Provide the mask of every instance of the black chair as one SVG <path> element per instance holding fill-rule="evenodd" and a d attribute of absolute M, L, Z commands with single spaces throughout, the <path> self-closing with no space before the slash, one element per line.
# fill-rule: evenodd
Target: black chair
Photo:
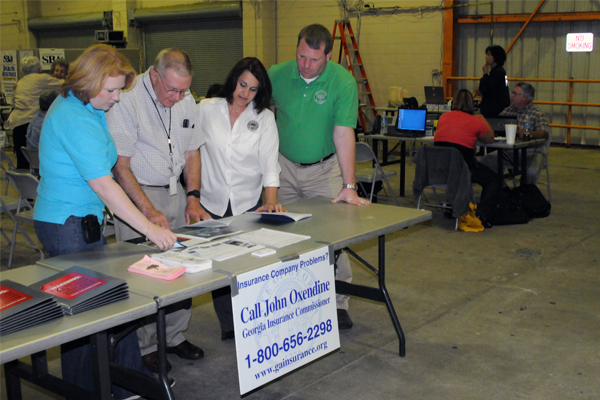
<path fill-rule="evenodd" d="M 413 193 L 418 210 L 423 206 L 452 210 L 452 217 L 456 218 L 455 230 L 458 230 L 458 224 L 459 218 L 470 210 L 470 202 L 476 204 L 472 188 L 470 171 L 459 150 L 451 147 L 421 146 L 415 157 L 415 179 L 413 183 Z M 428 187 L 432 189 L 436 203 L 422 203 L 423 190 Z M 444 189 L 446 200 L 450 205 L 442 203 L 435 189 Z"/>

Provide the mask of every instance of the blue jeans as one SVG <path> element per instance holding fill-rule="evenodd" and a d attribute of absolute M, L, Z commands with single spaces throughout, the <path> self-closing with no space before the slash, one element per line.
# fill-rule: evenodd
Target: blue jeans
<path fill-rule="evenodd" d="M 34 220 L 34 225 L 36 233 L 45 250 L 52 257 L 95 248 L 108 244 L 102 234 L 98 242 L 87 244 L 83 238 L 82 217 L 70 216 L 63 225 Z M 89 391 L 94 391 L 94 387 L 92 371 L 92 350 L 88 337 L 61 345 L 61 360 L 62 376 L 65 381 L 76 385 Z M 143 365 L 135 329 L 117 343 L 114 349 L 114 362 L 143 373 L 152 376 L 151 372 Z M 134 394 L 118 386 L 113 385 L 112 390 L 115 399 L 126 399 Z M 121 330 L 117 327 L 112 330 L 117 333 Z"/>
<path fill-rule="evenodd" d="M 100 241 L 89 244 L 86 243 L 83 236 L 82 221 L 83 217 L 70 216 L 63 225 L 35 220 L 34 225 L 36 233 L 46 252 L 52 257 L 96 248 L 107 244 L 106 240 L 102 234 Z"/>

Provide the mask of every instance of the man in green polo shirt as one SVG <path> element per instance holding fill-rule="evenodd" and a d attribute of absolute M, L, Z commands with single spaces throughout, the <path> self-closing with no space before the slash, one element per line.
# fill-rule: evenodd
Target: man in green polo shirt
<path fill-rule="evenodd" d="M 280 152 L 279 161 L 281 169 L 278 199 L 283 204 L 302 199 L 321 197 L 331 198 L 333 203 L 341 201 L 360 206 L 371 204 L 368 200 L 358 197 L 356 190 L 355 167 L 355 140 L 354 129 L 358 115 L 358 93 L 356 81 L 344 67 L 331 61 L 332 35 L 323 25 L 315 24 L 304 27 L 298 37 L 296 60 L 272 66 L 268 72 L 273 88 L 272 102 L 276 108 L 277 122 L 280 140 Z M 348 296 L 337 295 L 339 329 L 350 329 L 353 324 L 348 314 Z M 347 254 L 341 252 L 336 262 L 336 279 L 348 282 L 353 278 Z"/>

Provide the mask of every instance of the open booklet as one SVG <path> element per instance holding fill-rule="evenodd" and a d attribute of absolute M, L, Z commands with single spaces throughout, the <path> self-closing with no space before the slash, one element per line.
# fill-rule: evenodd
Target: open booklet
<path fill-rule="evenodd" d="M 295 222 L 312 217 L 312 214 L 308 214 L 285 212 L 281 212 L 277 213 L 271 212 L 248 212 L 251 214 L 256 214 L 260 215 L 262 219 L 274 221 L 287 222 Z"/>
<path fill-rule="evenodd" d="M 189 246 L 185 249 L 185 253 L 207 258 L 218 261 L 222 261 L 231 258 L 258 250 L 263 248 L 266 246 L 235 239 L 226 238 L 206 243 L 201 243 Z"/>
<path fill-rule="evenodd" d="M 242 232 L 231 228 L 226 225 L 224 226 L 188 226 L 172 230 L 173 233 L 178 237 L 199 240 L 205 242 L 233 235 Z"/>

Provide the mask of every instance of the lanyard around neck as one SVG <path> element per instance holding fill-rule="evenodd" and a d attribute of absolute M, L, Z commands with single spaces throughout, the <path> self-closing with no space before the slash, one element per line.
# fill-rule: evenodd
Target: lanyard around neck
<path fill-rule="evenodd" d="M 159 110 L 147 87 L 145 82 L 142 80 L 145 88 L 156 110 L 158 116 L 161 122 L 161 124 L 166 134 L 168 141 L 169 149 L 169 153 L 171 160 L 171 164 L 173 167 L 173 156 L 171 138 L 171 133 L 172 111 L 169 107 L 169 122 L 168 131 Z"/>
<path fill-rule="evenodd" d="M 146 85 L 144 81 L 143 82 L 144 86 L 156 110 L 158 116 L 161 121 L 161 124 L 166 134 L 168 141 L 170 154 L 172 154 L 171 141 L 171 117 L 172 113 L 171 112 L 171 108 L 169 108 L 169 122 L 168 131 L 159 110 Z"/>

